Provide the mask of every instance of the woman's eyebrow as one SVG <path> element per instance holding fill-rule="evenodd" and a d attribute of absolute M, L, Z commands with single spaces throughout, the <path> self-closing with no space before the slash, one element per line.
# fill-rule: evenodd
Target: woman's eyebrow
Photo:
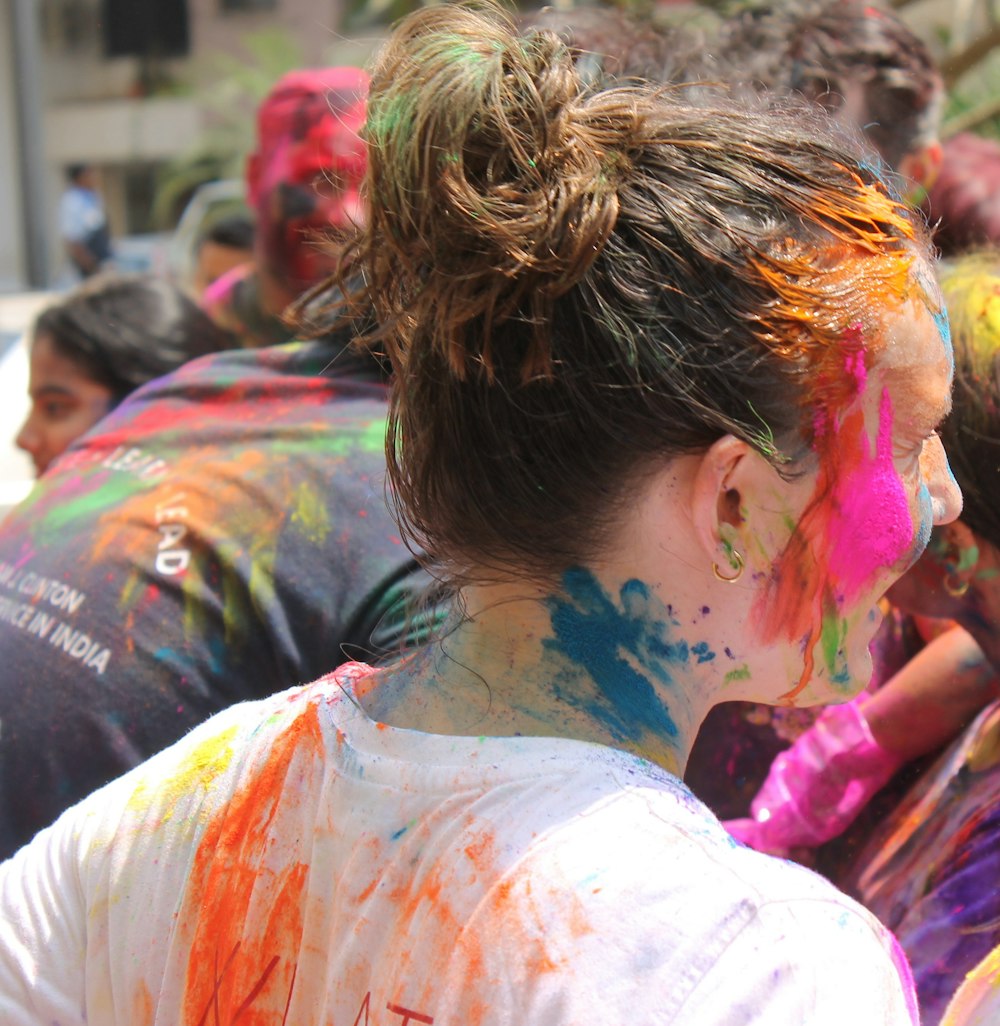
<path fill-rule="evenodd" d="M 36 398 L 47 395 L 54 396 L 63 396 L 71 398 L 74 396 L 74 392 L 69 388 L 64 385 L 44 383 L 35 389 L 31 390 L 30 394 L 32 398 Z"/>

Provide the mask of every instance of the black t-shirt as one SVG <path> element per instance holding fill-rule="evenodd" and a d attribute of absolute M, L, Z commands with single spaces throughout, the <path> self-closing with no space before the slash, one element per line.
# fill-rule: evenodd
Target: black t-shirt
<path fill-rule="evenodd" d="M 387 394 L 372 366 L 332 343 L 316 342 L 210 355 L 140 389 L 64 455 L 0 527 L 0 858 L 9 854 L 76 800 L 161 749 L 220 708 L 311 680 L 351 657 L 373 660 L 421 634 L 434 613 L 413 604 L 428 582 L 399 537 L 385 505 L 384 437 Z"/>

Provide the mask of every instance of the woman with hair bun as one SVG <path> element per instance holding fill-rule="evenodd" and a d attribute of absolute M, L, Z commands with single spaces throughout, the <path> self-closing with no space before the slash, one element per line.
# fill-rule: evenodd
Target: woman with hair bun
<path fill-rule="evenodd" d="M 917 1021 L 905 960 L 876 920 L 813 873 L 739 846 L 678 779 L 701 718 L 722 696 L 801 705 L 849 698 L 867 681 L 876 602 L 961 504 L 934 429 L 949 407 L 951 366 L 945 314 L 932 276 L 926 235 L 863 152 L 802 113 L 692 106 L 653 86 L 584 90 L 565 45 L 546 31 L 519 37 L 497 12 L 445 5 L 414 13 L 397 26 L 375 65 L 368 120 L 370 223 L 343 258 L 341 282 L 364 282 L 353 298 L 379 315 L 368 342 L 387 354 L 395 373 L 387 451 L 393 496 L 405 535 L 425 548 L 455 590 L 455 621 L 430 645 L 381 669 L 350 663 L 315 684 L 221 713 L 169 750 L 74 808 L 0 868 L 0 1004 L 12 1022 L 348 1024 L 802 1023 L 903 1024 Z"/>

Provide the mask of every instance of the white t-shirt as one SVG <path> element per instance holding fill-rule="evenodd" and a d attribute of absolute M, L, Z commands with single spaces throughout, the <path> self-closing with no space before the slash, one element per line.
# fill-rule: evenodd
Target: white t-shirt
<path fill-rule="evenodd" d="M 71 186 L 60 196 L 58 216 L 60 236 L 64 239 L 75 242 L 83 242 L 106 223 L 106 217 L 100 197 L 94 190 L 77 186 Z"/>
<path fill-rule="evenodd" d="M 640 759 L 595 744 L 543 738 L 446 737 L 391 728 L 368 719 L 352 698 L 352 682 L 368 669 L 353 663 L 315 684 L 221 712 L 171 748 L 77 805 L 0 868 L 0 1023 L 171 1026 L 244 1022 L 259 1026 L 526 1026 L 684 1024 L 692 1026 L 894 1026 L 916 1021 L 912 988 L 892 940 L 870 915 L 815 874 L 738 846 L 679 780 Z"/>

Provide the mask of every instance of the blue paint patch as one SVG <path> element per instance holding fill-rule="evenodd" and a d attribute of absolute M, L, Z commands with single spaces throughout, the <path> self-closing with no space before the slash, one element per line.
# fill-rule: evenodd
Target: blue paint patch
<path fill-rule="evenodd" d="M 646 732 L 674 738 L 679 730 L 657 693 L 653 680 L 663 685 L 674 685 L 671 668 L 688 665 L 693 651 L 684 640 L 670 641 L 670 611 L 652 595 L 646 583 L 633 578 L 621 587 L 617 604 L 589 571 L 575 567 L 563 575 L 563 593 L 547 600 L 554 636 L 544 642 L 546 648 L 561 655 L 585 672 L 595 683 L 600 697 L 578 703 L 618 739 L 639 741 Z M 699 642 L 697 655 L 700 663 L 709 651 L 707 644 Z M 570 688 L 561 697 L 570 702 L 575 700 Z"/>
<path fill-rule="evenodd" d="M 937 327 L 940 336 L 947 350 L 948 350 L 950 355 L 953 351 L 949 317 L 946 307 L 938 311 L 931 311 L 932 316 Z"/>
<path fill-rule="evenodd" d="M 163 645 L 153 653 L 153 659 L 168 666 L 172 675 L 184 682 L 190 677 L 196 679 L 209 675 L 224 676 L 228 666 L 227 659 L 231 654 L 223 637 L 214 637 L 207 640 L 203 649 L 199 654 L 205 665 L 198 665 L 192 654 Z"/>
<path fill-rule="evenodd" d="M 842 669 L 831 675 L 831 682 L 836 685 L 845 686 L 854 683 L 852 676 L 846 664 L 846 653 L 839 649 L 838 656 L 843 662 Z"/>
<path fill-rule="evenodd" d="M 697 658 L 699 664 L 710 662 L 716 658 L 716 654 L 712 651 L 707 643 L 703 641 L 698 643 L 691 647 L 691 651 Z"/>

